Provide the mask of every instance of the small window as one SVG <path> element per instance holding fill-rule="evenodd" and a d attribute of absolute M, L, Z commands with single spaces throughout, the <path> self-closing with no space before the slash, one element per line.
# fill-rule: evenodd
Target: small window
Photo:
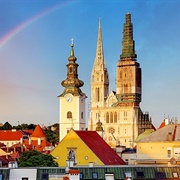
<path fill-rule="evenodd" d="M 165 172 L 155 172 L 155 178 L 166 178 Z"/>
<path fill-rule="evenodd" d="M 175 178 L 179 177 L 177 172 L 173 172 L 173 177 Z"/>
<path fill-rule="evenodd" d="M 81 119 L 83 119 L 83 112 L 81 112 Z"/>
<path fill-rule="evenodd" d="M 84 178 L 83 177 L 83 173 L 80 173 L 80 179 Z"/>
<path fill-rule="evenodd" d="M 132 172 L 125 172 L 125 177 L 131 178 L 132 176 Z"/>
<path fill-rule="evenodd" d="M 92 177 L 93 175 L 93 179 L 97 179 L 98 177 L 98 173 L 94 172 L 93 171 Z"/>
<path fill-rule="evenodd" d="M 28 180 L 28 177 L 22 177 L 22 180 Z"/>
<path fill-rule="evenodd" d="M 72 112 L 68 111 L 67 114 L 67 118 L 72 118 Z"/>
<path fill-rule="evenodd" d="M 144 172 L 140 171 L 139 172 L 135 172 L 137 173 L 137 177 L 140 178 L 144 178 Z"/>

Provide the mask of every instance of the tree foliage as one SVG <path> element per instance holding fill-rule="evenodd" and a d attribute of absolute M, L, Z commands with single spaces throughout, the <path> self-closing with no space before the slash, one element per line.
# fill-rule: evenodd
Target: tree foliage
<path fill-rule="evenodd" d="M 58 167 L 58 163 L 54 161 L 54 159 L 52 155 L 50 155 L 42 154 L 41 152 L 34 150 L 29 150 L 31 151 L 26 151 L 22 153 L 20 158 L 19 161 L 19 166 L 22 167 Z"/>
<path fill-rule="evenodd" d="M 0 130 L 11 130 L 12 129 L 12 125 L 10 124 L 8 123 L 10 122 L 6 122 L 3 126 L 0 127 Z"/>

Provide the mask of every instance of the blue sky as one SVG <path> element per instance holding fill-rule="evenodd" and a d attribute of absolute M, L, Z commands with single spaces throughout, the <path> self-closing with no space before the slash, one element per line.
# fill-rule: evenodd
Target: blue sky
<path fill-rule="evenodd" d="M 95 57 L 96 49 L 98 21 L 100 16 L 101 20 L 104 52 L 106 62 L 110 77 L 110 89 L 115 90 L 115 76 L 116 64 L 121 53 L 123 23 L 125 22 L 125 15 L 128 11 L 131 13 L 134 30 L 135 47 L 137 55 L 137 60 L 140 64 L 142 69 L 142 100 L 141 107 L 144 112 L 149 112 L 155 126 L 158 127 L 165 117 L 178 117 L 180 122 L 180 73 L 179 69 L 180 65 L 180 39 L 179 35 L 180 29 L 180 0 L 174 0 L 93 0 L 89 1 L 83 0 L 70 1 L 46 0 L 0 0 L 0 122 L 4 124 L 7 120 L 13 125 L 25 123 L 32 123 L 44 125 L 54 124 L 59 122 L 59 101 L 57 97 L 64 90 L 60 82 L 66 78 L 66 66 L 70 52 L 71 37 L 74 37 L 75 51 L 75 55 L 77 58 L 79 77 L 85 83 L 81 90 L 88 95 L 87 104 L 90 102 L 90 77 Z"/>

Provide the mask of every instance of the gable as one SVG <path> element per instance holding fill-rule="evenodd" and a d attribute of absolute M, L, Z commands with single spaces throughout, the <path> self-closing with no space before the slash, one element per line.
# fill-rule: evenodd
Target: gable
<path fill-rule="evenodd" d="M 118 155 L 103 139 L 96 131 L 75 131 L 77 134 L 84 142 L 97 156 L 105 165 L 124 165 L 126 164 Z"/>

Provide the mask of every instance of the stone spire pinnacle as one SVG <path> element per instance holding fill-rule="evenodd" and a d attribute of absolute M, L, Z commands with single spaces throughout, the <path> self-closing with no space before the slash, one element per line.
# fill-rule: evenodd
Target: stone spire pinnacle
<path fill-rule="evenodd" d="M 95 64 L 98 65 L 103 64 L 101 65 L 105 66 L 104 57 L 103 47 L 102 38 L 101 22 L 100 18 L 99 17 L 98 28 L 98 35 L 97 44 L 96 53 L 96 57 Z"/>
<path fill-rule="evenodd" d="M 138 56 L 135 53 L 135 43 L 133 39 L 133 24 L 131 22 L 131 15 L 132 14 L 128 13 L 126 15 L 126 20 L 124 24 L 123 33 L 122 49 L 122 55 L 121 53 L 120 57 L 123 61 L 124 58 L 135 58 Z"/>

